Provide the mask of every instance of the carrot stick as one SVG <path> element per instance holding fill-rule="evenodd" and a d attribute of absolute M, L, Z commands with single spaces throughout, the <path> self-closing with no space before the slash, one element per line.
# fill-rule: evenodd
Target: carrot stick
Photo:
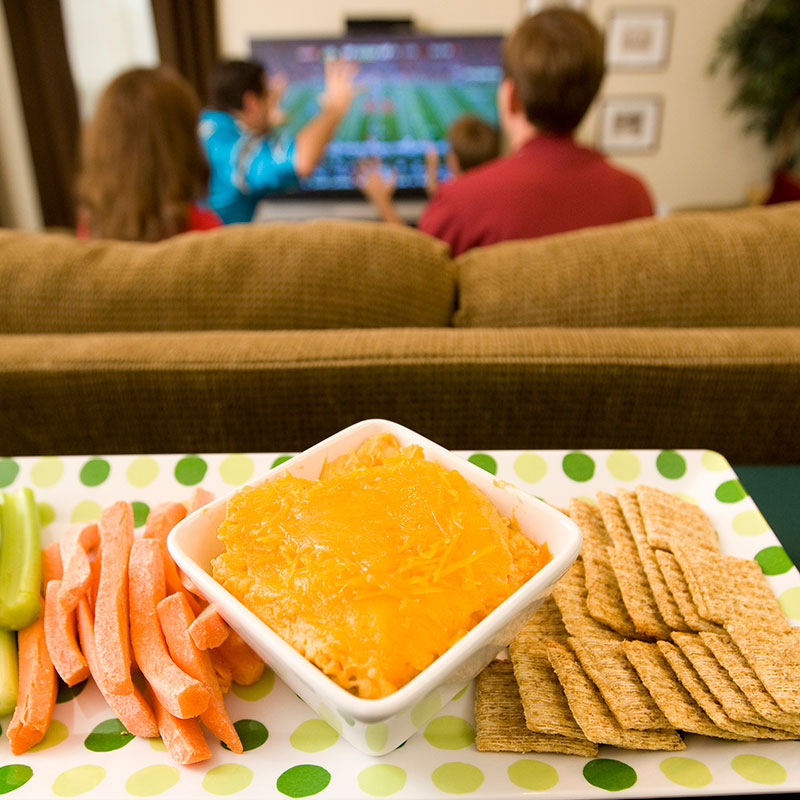
<path fill-rule="evenodd" d="M 96 685 L 114 714 L 132 734 L 147 738 L 158 736 L 158 728 L 154 713 L 138 688 L 134 686 L 133 692 L 129 694 L 115 694 L 110 691 L 97 667 L 94 624 L 88 598 L 84 595 L 79 600 L 76 610 L 80 643 Z"/>
<path fill-rule="evenodd" d="M 211 659 L 220 688 L 223 694 L 228 692 L 232 683 L 232 675 L 231 670 L 227 663 L 222 656 L 218 648 L 208 651 Z"/>
<path fill-rule="evenodd" d="M 172 593 L 183 589 L 177 567 L 167 551 L 166 542 L 167 535 L 177 523 L 186 516 L 186 507 L 181 503 L 166 502 L 153 507 L 147 517 L 144 534 L 145 538 L 154 538 L 160 543 L 164 557 L 164 566 L 167 592 Z"/>
<path fill-rule="evenodd" d="M 94 624 L 98 672 L 104 685 L 115 694 L 130 694 L 134 691 L 131 676 L 131 652 L 129 622 L 128 575 L 128 559 L 133 539 L 133 512 L 130 504 L 120 501 L 103 510 L 99 526 L 100 542 L 100 568 L 95 607 Z"/>
<path fill-rule="evenodd" d="M 52 580 L 47 583 L 45 594 L 44 615 L 45 636 L 48 652 L 54 667 L 67 686 L 73 686 L 89 677 L 89 666 L 76 638 L 75 619 L 74 609 L 67 610 L 60 602 L 61 581 Z"/>
<path fill-rule="evenodd" d="M 159 620 L 171 655 L 176 664 L 188 674 L 200 681 L 208 689 L 210 697 L 208 707 L 199 715 L 201 720 L 210 731 L 234 752 L 243 753 L 242 744 L 226 709 L 210 655 L 207 651 L 198 649 L 189 633 L 189 627 L 195 619 L 183 592 L 177 592 L 160 601 L 157 608 Z"/>
<path fill-rule="evenodd" d="M 249 685 L 256 682 L 262 676 L 265 665 L 261 659 L 247 644 L 235 630 L 231 629 L 224 642 L 215 650 L 230 669 L 233 682 L 242 685 Z"/>
<path fill-rule="evenodd" d="M 18 755 L 26 751 L 41 740 L 46 733 L 50 723 L 55 705 L 57 690 L 57 682 L 56 673 L 48 654 L 45 638 L 44 621 L 41 615 L 32 623 L 18 632 L 19 682 L 19 693 L 15 710 L 6 732 L 10 742 L 12 753 Z"/>
<path fill-rule="evenodd" d="M 157 605 L 165 596 L 165 583 L 162 550 L 155 539 L 141 538 L 135 541 L 131 549 L 129 566 L 130 620 L 131 639 L 136 662 L 160 703 L 172 714 L 183 719 L 199 715 L 208 707 L 210 692 L 197 680 L 180 669 L 171 658 L 158 620 Z"/>
<path fill-rule="evenodd" d="M 145 527 L 144 536 L 158 541 L 162 549 L 166 586 L 166 592 L 170 594 L 179 591 L 188 591 L 182 580 L 180 571 L 168 552 L 166 541 L 169 533 L 176 524 L 187 515 L 186 507 L 182 503 L 172 502 L 165 502 L 153 507 L 148 515 Z M 196 597 L 188 594 L 187 598 L 195 615 L 199 613 L 203 607 Z"/>
<path fill-rule="evenodd" d="M 44 588 L 50 580 L 61 580 L 63 573 L 59 542 L 54 542 L 42 549 L 42 584 Z"/>
<path fill-rule="evenodd" d="M 196 487 L 189 501 L 188 506 L 187 513 L 191 513 L 214 500 L 215 496 L 213 493 L 200 487 Z"/>
<path fill-rule="evenodd" d="M 212 756 L 199 722 L 196 717 L 184 719 L 176 717 L 168 712 L 151 690 L 151 701 L 154 708 L 160 734 L 170 756 L 179 764 L 186 765 L 205 760 Z"/>
<path fill-rule="evenodd" d="M 63 576 L 59 592 L 59 600 L 68 612 L 72 610 L 77 606 L 79 597 L 87 591 L 91 584 L 91 564 L 88 552 L 99 544 L 99 533 L 98 526 L 94 523 L 79 523 L 69 527 L 61 536 L 60 545 L 60 553 L 63 565 Z"/>
<path fill-rule="evenodd" d="M 218 647 L 224 642 L 230 631 L 229 627 L 219 614 L 216 606 L 212 603 L 205 607 L 192 622 L 189 627 L 189 633 L 195 645 L 201 650 L 206 650 Z"/>

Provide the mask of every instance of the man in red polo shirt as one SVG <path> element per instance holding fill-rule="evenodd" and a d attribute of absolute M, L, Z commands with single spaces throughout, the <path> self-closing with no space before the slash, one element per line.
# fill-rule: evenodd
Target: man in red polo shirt
<path fill-rule="evenodd" d="M 449 243 L 455 256 L 473 247 L 514 239 L 531 238 L 586 227 L 620 222 L 654 214 L 650 193 L 638 177 L 611 164 L 599 151 L 576 144 L 573 135 L 598 91 L 605 72 L 603 36 L 585 14 L 561 7 L 548 9 L 524 19 L 506 39 L 503 46 L 504 77 L 498 89 L 498 107 L 501 125 L 509 142 L 510 154 L 474 169 L 449 182 L 442 183 L 419 219 L 419 229 Z"/>

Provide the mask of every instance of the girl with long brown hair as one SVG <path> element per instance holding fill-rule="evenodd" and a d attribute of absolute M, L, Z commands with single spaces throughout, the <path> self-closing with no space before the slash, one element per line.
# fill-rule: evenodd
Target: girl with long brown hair
<path fill-rule="evenodd" d="M 78 235 L 87 238 L 110 238 L 137 241 L 157 241 L 188 230 L 201 230 L 219 226 L 221 222 L 215 213 L 196 204 L 207 194 L 209 168 L 196 131 L 201 104 L 189 83 L 173 69 L 162 66 L 155 68 L 137 68 L 124 72 L 111 81 L 100 97 L 94 116 L 83 132 L 81 168 L 77 183 Z"/>

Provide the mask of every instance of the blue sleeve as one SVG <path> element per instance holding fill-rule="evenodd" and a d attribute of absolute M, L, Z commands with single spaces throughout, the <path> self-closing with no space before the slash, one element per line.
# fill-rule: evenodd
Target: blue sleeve
<path fill-rule="evenodd" d="M 242 152 L 241 157 L 241 164 L 243 172 L 243 177 L 252 194 L 259 195 L 297 186 L 298 180 L 294 166 L 295 143 L 292 139 L 285 142 L 270 140 L 260 140 L 251 152 Z"/>

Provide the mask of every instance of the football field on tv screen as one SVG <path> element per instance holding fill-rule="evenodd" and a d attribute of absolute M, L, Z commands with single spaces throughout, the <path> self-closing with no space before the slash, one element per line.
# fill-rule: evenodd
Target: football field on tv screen
<path fill-rule="evenodd" d="M 450 124 L 456 117 L 467 113 L 476 114 L 495 125 L 497 120 L 495 101 L 496 83 L 479 83 L 460 85 L 431 81 L 409 82 L 373 82 L 358 95 L 349 112 L 339 127 L 335 139 L 335 143 L 398 142 L 415 142 L 420 144 L 443 140 Z M 315 84 L 294 84 L 287 87 L 282 106 L 287 113 L 289 133 L 294 133 L 318 111 L 318 97 L 323 87 Z"/>

